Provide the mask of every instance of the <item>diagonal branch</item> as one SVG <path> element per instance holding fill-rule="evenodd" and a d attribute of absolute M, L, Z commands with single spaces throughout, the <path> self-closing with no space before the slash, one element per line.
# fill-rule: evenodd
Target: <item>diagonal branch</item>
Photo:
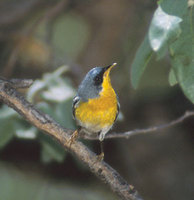
<path fill-rule="evenodd" d="M 6 83 L 10 84 L 13 88 L 17 89 L 18 88 L 26 88 L 30 87 L 33 83 L 33 80 L 31 79 L 15 79 L 7 80 L 6 78 L 2 77 L 0 77 L 0 84 L 3 80 L 4 83 L 8 82 Z"/>
<path fill-rule="evenodd" d="M 19 94 L 13 86 L 12 81 L 6 81 L 0 80 L 0 99 L 7 105 L 15 110 L 21 115 L 28 121 L 42 131 L 51 136 L 55 139 L 67 150 L 73 154 L 85 164 L 86 164 L 95 175 L 110 186 L 112 190 L 120 196 L 124 200 L 142 200 L 142 199 L 134 188 L 134 187 L 130 185 L 122 178 L 118 172 L 117 172 L 110 166 L 107 163 L 98 161 L 96 155 L 92 152 L 85 146 L 81 142 L 77 141 L 70 146 L 69 146 L 68 142 L 70 138 L 70 134 L 72 134 L 72 130 L 65 129 L 57 123 L 49 116 L 39 111 L 22 96 Z M 20 86 L 22 87 L 22 83 Z"/>

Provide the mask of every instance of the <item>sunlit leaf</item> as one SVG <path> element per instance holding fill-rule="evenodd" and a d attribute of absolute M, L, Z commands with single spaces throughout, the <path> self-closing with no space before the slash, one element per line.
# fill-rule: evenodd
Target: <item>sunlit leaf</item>
<path fill-rule="evenodd" d="M 40 80 L 36 80 L 30 88 L 28 92 L 27 97 L 29 101 L 33 101 L 34 97 L 38 95 L 40 92 L 40 97 L 44 99 L 45 100 L 57 102 L 63 102 L 68 99 L 73 97 L 75 95 L 75 91 L 74 90 L 68 82 L 66 78 L 60 76 L 69 69 L 68 68 L 67 66 L 61 66 L 55 71 L 51 73 L 48 73 L 44 74 L 42 79 Z"/>
<path fill-rule="evenodd" d="M 194 0 L 188 0 L 188 7 L 193 7 L 194 5 Z"/>
<path fill-rule="evenodd" d="M 67 84 L 62 83 L 59 85 L 54 85 L 50 86 L 48 90 L 42 92 L 42 97 L 46 100 L 48 100 L 58 102 L 62 102 L 74 96 L 75 94 L 72 88 L 67 85 Z"/>
<path fill-rule="evenodd" d="M 182 29 L 180 25 L 184 14 L 184 12 L 187 8 L 187 1 L 183 0 L 162 0 L 158 1 L 159 7 L 156 11 L 149 29 L 148 34 L 145 38 L 138 50 L 133 61 L 132 66 L 131 78 L 133 88 L 137 88 L 141 77 L 154 51 L 156 52 L 158 59 L 164 56 L 166 52 L 166 49 L 170 47 L 168 46 L 172 43 L 180 36 Z M 173 52 L 173 49 L 170 49 L 171 53 Z"/>
<path fill-rule="evenodd" d="M 159 6 L 155 12 L 149 29 L 149 38 L 150 44 L 153 50 L 154 51 L 159 53 L 157 54 L 160 58 L 164 56 L 165 52 L 166 52 L 168 43 L 169 43 L 175 40 L 181 32 L 180 25 L 179 25 L 182 20 L 182 19 L 176 16 L 173 16 L 168 14 L 164 12 L 160 6 Z"/>
<path fill-rule="evenodd" d="M 41 90 L 45 87 L 45 83 L 44 82 L 40 80 L 35 80 L 37 81 L 34 81 L 32 85 L 28 90 L 27 95 L 26 95 L 28 100 L 31 101 L 33 101 L 35 95 Z"/>
<path fill-rule="evenodd" d="M 15 131 L 15 133 L 18 138 L 27 139 L 35 139 L 38 131 L 37 128 L 36 128 L 32 126 L 28 128 L 23 127 L 25 126 L 21 127 L 21 125 L 19 129 L 19 126 Z"/>

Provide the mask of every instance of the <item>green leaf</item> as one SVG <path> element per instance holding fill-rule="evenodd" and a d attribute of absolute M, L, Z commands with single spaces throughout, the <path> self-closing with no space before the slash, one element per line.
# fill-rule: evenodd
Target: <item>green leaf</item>
<path fill-rule="evenodd" d="M 14 121 L 6 118 L 4 119 L 0 119 L 0 149 L 4 147 L 14 136 L 14 130 L 15 132 L 14 125 Z"/>
<path fill-rule="evenodd" d="M 54 140 L 50 137 L 44 134 L 40 133 L 39 137 L 42 149 L 41 151 L 41 155 L 42 161 L 46 163 L 50 162 L 54 160 L 58 162 L 63 162 L 64 159 L 66 154 L 65 150 Z"/>
<path fill-rule="evenodd" d="M 181 25 L 182 32 L 178 40 L 175 41 L 170 47 L 171 57 L 171 61 L 173 68 L 174 71 L 176 75 L 177 80 L 181 87 L 184 93 L 191 102 L 194 103 L 194 36 L 192 20 L 191 16 L 193 16 L 189 12 L 189 9 L 186 9 L 184 15 L 183 21 Z M 192 12 L 191 8 L 190 12 Z"/>
<path fill-rule="evenodd" d="M 8 107 L 5 105 L 3 105 L 0 110 L 0 148 L 3 148 L 14 136 L 14 135 L 16 128 L 17 122 L 16 120 L 19 115 L 12 109 Z"/>
<path fill-rule="evenodd" d="M 157 25 L 158 19 L 162 19 L 157 17 L 157 20 L 153 22 L 154 24 L 148 34 L 139 48 L 136 54 L 132 64 L 132 70 L 131 75 L 132 87 L 137 88 L 141 77 L 153 53 L 152 49 L 154 47 L 157 51 L 157 57 L 160 58 L 164 56 L 169 45 L 171 43 L 181 34 L 180 21 L 183 17 L 184 14 L 187 9 L 187 1 L 185 0 L 161 0 L 163 1 L 159 1 L 159 4 L 160 10 L 157 10 L 158 14 L 156 12 L 157 16 L 162 12 L 160 12 L 162 9 L 164 15 L 171 19 L 172 16 L 175 23 L 171 23 L 170 30 L 170 32 L 167 31 L 165 26 L 164 25 L 162 32 L 160 29 L 161 27 L 158 29 Z M 152 41 L 152 47 L 151 48 L 149 40 L 151 36 L 151 41 L 153 38 L 160 39 L 156 43 Z M 164 34 L 169 33 L 166 35 Z"/>
<path fill-rule="evenodd" d="M 72 99 L 70 99 L 64 102 L 58 103 L 52 106 L 45 102 L 41 102 L 38 104 L 37 105 L 38 108 L 44 112 L 49 115 L 54 119 L 60 124 L 66 128 L 73 129 L 75 129 L 75 121 L 73 120 L 72 113 Z"/>
<path fill-rule="evenodd" d="M 89 200 L 114 200 L 119 199 L 110 192 L 101 184 L 101 188 L 95 181 L 90 181 L 90 184 L 84 184 L 79 181 L 75 182 L 67 180 L 62 174 L 62 178 L 60 178 L 51 174 L 48 177 L 48 173 L 42 173 L 42 170 L 33 170 L 36 163 L 32 163 L 29 167 L 27 166 L 22 167 L 23 164 L 19 167 L 13 163 L 4 162 L 0 161 L 0 199 L 3 200 L 55 200 L 53 199 L 60 200 L 76 200 L 80 199 Z M 40 168 L 39 164 L 36 166 Z M 65 166 L 63 166 L 63 167 L 65 171 Z M 57 170 L 56 166 L 54 170 Z M 31 165 L 34 167 L 30 167 Z"/>
<path fill-rule="evenodd" d="M 27 100 L 31 102 L 33 101 L 35 97 L 38 93 L 39 92 L 46 87 L 45 81 L 44 83 L 42 80 L 37 80 L 33 82 L 32 86 L 28 89 L 27 96 Z"/>
<path fill-rule="evenodd" d="M 150 60 L 153 53 L 153 52 L 150 46 L 148 36 L 146 36 L 143 42 L 140 46 L 137 52 L 133 61 L 132 66 L 131 77 L 132 85 L 135 89 L 137 88 L 141 77 L 147 65 Z"/>
<path fill-rule="evenodd" d="M 82 17 L 73 13 L 71 13 L 66 15 L 62 15 L 56 19 L 53 29 L 54 30 L 53 35 L 53 40 L 52 42 L 55 47 L 56 54 L 61 60 L 61 55 L 64 59 L 64 55 L 66 55 L 72 59 L 75 59 L 79 54 L 81 52 L 89 37 L 89 33 L 88 25 Z"/>
<path fill-rule="evenodd" d="M 169 75 L 169 80 L 168 78 L 170 86 L 173 86 L 177 84 L 178 83 L 174 72 L 173 69 L 171 69 Z"/>
<path fill-rule="evenodd" d="M 38 108 L 45 113 L 51 116 L 52 116 L 52 115 L 54 112 L 51 105 L 46 102 L 40 102 L 36 105 L 37 107 Z"/>
<path fill-rule="evenodd" d="M 43 99 L 47 101 L 58 102 L 63 102 L 68 99 L 73 97 L 75 94 L 75 92 L 70 83 L 69 83 L 67 78 L 64 78 L 60 76 L 69 69 L 68 68 L 67 66 L 62 66 L 58 68 L 53 72 L 44 74 L 42 79 L 40 80 L 36 80 L 33 84 L 28 91 L 27 98 L 29 101 L 33 101 L 34 98 L 40 94 L 40 95 Z"/>
<path fill-rule="evenodd" d="M 25 124 L 20 124 L 20 125 L 18 124 L 19 122 L 17 123 L 15 131 L 16 137 L 23 139 L 35 139 L 36 137 L 38 132 L 37 128 L 36 128 L 33 126 L 31 126 L 27 128 L 23 125 Z"/>
<path fill-rule="evenodd" d="M 180 35 L 181 31 L 179 23 L 183 20 L 182 19 L 176 16 L 169 15 L 163 11 L 161 7 L 159 6 L 155 12 L 149 29 L 149 34 L 148 32 L 150 44 L 153 50 L 153 51 L 157 52 L 157 54 L 158 58 L 162 58 L 165 54 L 168 47 L 168 44 L 173 41 Z"/>
<path fill-rule="evenodd" d="M 184 14 L 187 9 L 187 0 L 163 0 L 161 4 L 160 5 L 163 11 L 169 15 L 177 16 L 178 17 L 182 19 Z"/>
<path fill-rule="evenodd" d="M 13 117 L 19 116 L 19 115 L 16 111 L 11 108 L 7 107 L 9 106 L 3 105 L 0 110 L 0 119 L 7 119 L 7 120 Z"/>
<path fill-rule="evenodd" d="M 56 105 L 55 116 L 56 121 L 58 122 L 66 128 L 71 129 L 75 129 L 76 125 L 75 127 L 75 121 L 73 120 L 72 109 L 72 99 L 69 100 L 62 103 L 60 103 Z"/>

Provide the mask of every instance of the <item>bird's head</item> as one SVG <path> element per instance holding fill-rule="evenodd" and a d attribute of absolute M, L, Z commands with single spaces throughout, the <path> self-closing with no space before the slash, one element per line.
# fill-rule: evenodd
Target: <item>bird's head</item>
<path fill-rule="evenodd" d="M 104 90 L 102 89 L 106 89 L 109 87 L 113 87 L 111 86 L 110 77 L 110 73 L 111 69 L 118 63 L 113 63 L 113 64 L 106 67 L 96 67 L 92 69 L 88 72 L 83 80 L 80 85 L 78 89 L 78 93 L 79 97 L 81 97 L 83 101 L 88 101 L 86 100 L 91 99 L 99 97 L 101 92 Z"/>

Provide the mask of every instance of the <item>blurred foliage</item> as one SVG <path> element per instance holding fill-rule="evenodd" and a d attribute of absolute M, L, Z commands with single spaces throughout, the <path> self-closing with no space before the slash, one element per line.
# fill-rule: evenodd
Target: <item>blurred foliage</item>
<path fill-rule="evenodd" d="M 171 0 L 163 0 L 158 3 L 158 7 L 153 16 L 148 33 L 138 51 L 132 65 L 132 75 L 131 73 L 133 88 L 137 88 L 140 79 L 149 61 L 152 54 L 156 53 L 158 59 L 164 58 L 168 49 L 172 66 L 169 75 L 169 81 L 170 85 L 174 85 L 177 83 L 179 83 L 184 93 L 190 101 L 194 103 L 194 80 L 193 76 L 194 72 L 194 61 L 193 57 L 194 53 L 194 35 L 192 13 L 192 8 L 188 8 L 187 1 L 183 0 L 169 1 Z"/>
<path fill-rule="evenodd" d="M 83 48 L 86 43 L 88 38 L 89 38 L 89 32 L 88 27 L 85 21 L 79 16 L 70 13 L 70 14 L 66 16 L 62 16 L 58 19 L 56 21 L 54 26 L 53 43 L 57 48 L 57 52 L 56 52 L 58 56 L 66 55 L 66 56 L 71 58 L 72 59 L 76 59 L 80 52 Z M 62 42 L 61 38 L 63 38 Z"/>
<path fill-rule="evenodd" d="M 126 131 L 136 128 L 147 127 L 168 122 L 180 115 L 187 110 L 193 109 L 193 105 L 184 97 L 182 90 L 193 103 L 193 21 L 193 0 L 162 0 L 158 1 L 146 0 L 133 1 L 125 0 L 98 1 L 92 0 L 27 0 L 0 0 L 0 66 L 1 76 L 8 78 L 35 78 L 34 84 L 26 91 L 21 91 L 36 107 L 49 115 L 66 128 L 75 129 L 75 125 L 72 118 L 71 103 L 77 87 L 87 71 L 94 66 L 105 66 L 117 61 L 118 66 L 111 74 L 111 81 L 119 97 L 123 116 L 123 120 L 116 123 L 113 131 L 118 132 Z M 0 174 L 2 178 L 0 182 L 0 192 L 5 200 L 15 199 L 13 195 L 18 194 L 18 199 L 32 199 L 37 192 L 37 199 L 43 199 L 48 191 L 46 198 L 60 198 L 64 195 L 69 199 L 87 199 L 85 192 L 89 195 L 89 199 L 103 199 L 106 194 L 97 192 L 107 190 L 101 182 L 95 191 L 90 188 L 91 180 L 96 184 L 96 179 L 74 157 L 67 153 L 51 138 L 42 133 L 25 121 L 14 111 L 1 104 L 0 111 Z M 105 160 L 109 163 L 137 188 L 145 199 L 170 200 L 190 200 L 194 197 L 193 148 L 193 118 L 176 127 L 152 134 L 141 135 L 132 137 L 128 140 L 111 140 L 105 141 Z M 82 140 L 86 145 L 97 153 L 99 149 L 99 142 Z M 132 90 L 128 74 L 132 63 L 131 77 L 133 86 L 139 90 Z M 57 181 L 51 182 L 47 179 L 50 174 Z M 20 164 L 20 171 L 9 169 Z M 138 50 L 139 42 L 143 38 L 145 38 Z M 71 184 L 66 180 L 72 180 L 75 184 Z M 176 87 L 170 88 L 169 84 Z M 39 169 L 39 173 L 34 168 Z M 40 175 L 45 173 L 45 177 Z"/>
<path fill-rule="evenodd" d="M 75 60 L 86 43 L 89 36 L 89 30 L 86 21 L 80 16 L 70 12 L 65 15 L 58 16 L 53 25 L 52 37 L 51 41 L 52 47 L 55 52 L 55 59 L 57 60 L 61 60 L 61 57 L 65 56 L 65 57 L 68 61 L 68 59 Z M 48 38 L 48 27 L 47 22 L 43 21 L 43 22 L 39 24 L 35 32 L 35 36 L 40 40 L 42 39 L 44 40 L 47 36 Z"/>
<path fill-rule="evenodd" d="M 30 199 L 37 200 L 41 200 L 45 199 L 50 200 L 55 200 L 53 199 L 62 200 L 66 199 L 69 200 L 76 200 L 80 199 L 89 200 L 116 200 L 116 198 L 108 192 L 104 190 L 105 191 L 98 191 L 96 186 L 91 183 L 89 184 L 87 191 L 83 185 L 81 188 L 79 184 L 74 184 L 69 181 L 57 181 L 51 178 L 46 177 L 42 174 L 36 173 L 30 173 L 24 170 L 22 171 L 12 166 L 6 165 L 6 163 L 0 162 L 0 174 L 1 178 L 0 183 L 0 191 L 2 200 L 15 200 L 19 199 L 24 200 Z"/>
<path fill-rule="evenodd" d="M 72 116 L 71 105 L 72 99 L 75 93 L 68 78 L 62 77 L 62 74 L 68 70 L 68 66 L 62 66 L 52 73 L 48 73 L 44 74 L 42 79 L 34 81 L 34 82 L 26 94 L 29 101 L 34 103 L 38 108 L 51 116 L 59 123 L 67 128 L 74 129 L 75 125 Z M 64 160 L 66 154 L 64 149 L 55 141 L 48 136 L 42 133 L 36 128 L 27 123 L 14 111 L 10 108 L 6 106 L 2 106 L 0 110 L 0 119 L 1 123 L 0 132 L 0 148 L 2 148 L 14 137 L 21 138 L 19 139 L 37 140 L 37 138 L 41 145 L 41 157 L 44 162 L 49 162 L 53 160 L 60 162 Z"/>
<path fill-rule="evenodd" d="M 16 44 L 14 44 L 18 46 L 18 58 L 20 61 L 21 66 L 25 68 L 29 66 L 34 66 L 38 65 L 42 67 L 40 68 L 45 68 L 46 65 L 48 65 L 49 58 L 51 53 L 50 54 L 50 49 L 48 45 L 42 41 L 37 38 L 33 37 L 19 36 L 22 38 L 16 38 Z"/>

